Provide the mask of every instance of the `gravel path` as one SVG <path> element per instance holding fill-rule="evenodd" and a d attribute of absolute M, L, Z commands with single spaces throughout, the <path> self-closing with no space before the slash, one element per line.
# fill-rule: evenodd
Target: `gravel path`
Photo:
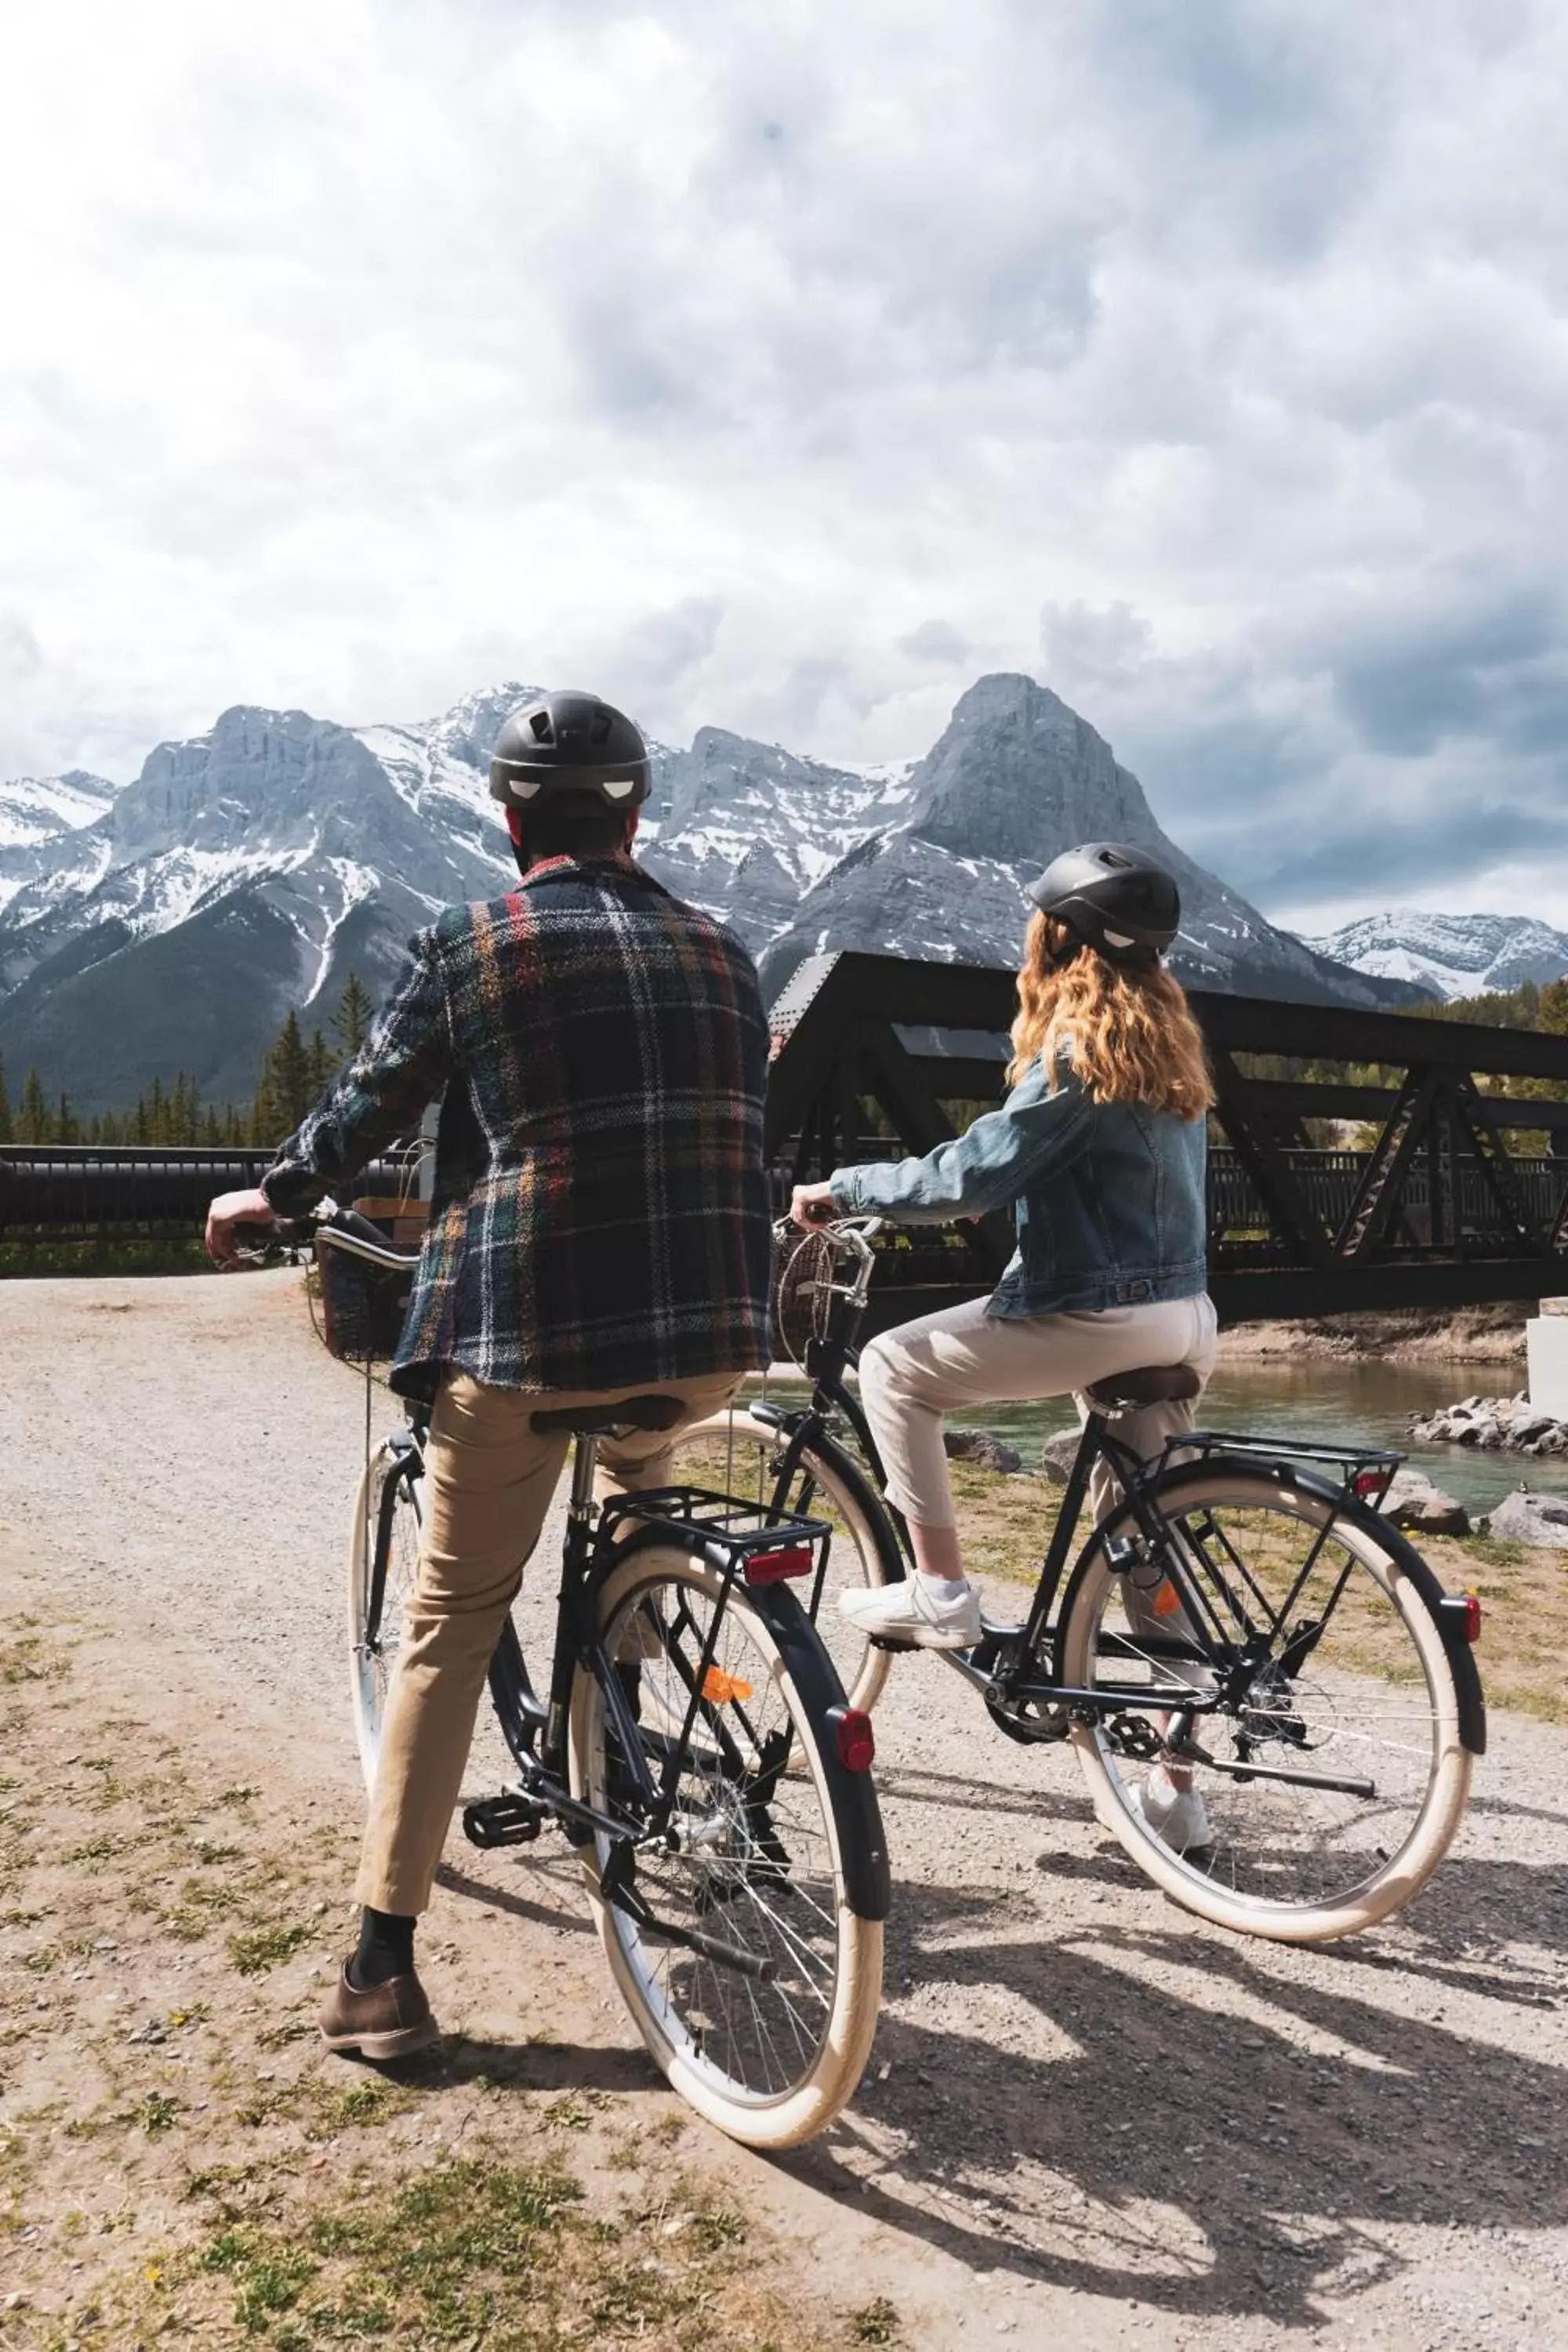
<path fill-rule="evenodd" d="M 827 2140 L 773 2168 L 709 2139 L 712 2158 L 825 2269 L 894 2299 L 921 2346 L 973 2343 L 994 2333 L 1095 2347 L 1133 2339 L 1237 2352 L 1288 2341 L 1390 2347 L 1568 2346 L 1568 1735 L 1521 1718 L 1496 1719 L 1469 1822 L 1450 1861 L 1412 1915 L 1353 1945 L 1306 1953 L 1226 1937 L 1164 1903 L 1096 1830 L 1071 1757 L 1005 1743 L 938 1661 L 900 1659 L 879 1714 L 879 1775 L 898 1883 L 884 2019 L 861 2098 Z M 183 1681 L 199 1668 L 249 1751 L 279 1738 L 351 1807 L 356 1802 L 342 1668 L 342 1551 L 364 1431 L 363 1388 L 312 1340 L 295 1274 L 220 1280 L 5 1283 L 0 1289 L 6 1444 L 0 1455 L 0 1555 L 57 1579 L 63 1604 L 142 1627 Z M 474 1897 L 511 1911 L 521 1971 L 559 1965 L 559 1937 L 582 1916 L 569 1871 L 473 1855 L 457 1842 L 435 1923 L 455 1943 L 489 1924 Z M 586 1970 L 571 1994 L 612 2045 L 629 2037 Z"/>

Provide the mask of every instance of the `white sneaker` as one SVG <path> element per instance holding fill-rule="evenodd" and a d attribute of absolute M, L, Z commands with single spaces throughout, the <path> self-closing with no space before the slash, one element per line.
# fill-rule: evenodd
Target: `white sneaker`
<path fill-rule="evenodd" d="M 1174 1789 L 1156 1764 L 1142 1786 L 1128 1792 L 1128 1808 L 1178 1855 L 1211 1849 L 1215 1840 L 1202 1795 L 1195 1788 Z"/>
<path fill-rule="evenodd" d="M 951 1594 L 931 1590 L 934 1581 L 917 1573 L 882 1587 L 847 1592 L 840 1595 L 840 1612 L 867 1635 L 932 1649 L 969 1649 L 982 1639 L 980 1597 L 969 1580 L 952 1580 Z"/>

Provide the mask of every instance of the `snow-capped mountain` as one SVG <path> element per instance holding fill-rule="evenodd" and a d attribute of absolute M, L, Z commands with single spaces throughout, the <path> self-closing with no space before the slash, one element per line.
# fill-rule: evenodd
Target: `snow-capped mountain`
<path fill-rule="evenodd" d="M 247 1097 L 260 1056 L 290 1004 L 327 1023 L 351 970 L 381 992 L 409 934 L 451 900 L 498 895 L 516 878 L 508 842 L 487 788 L 489 751 L 503 716 L 533 690 L 511 682 L 470 696 L 430 721 L 351 728 L 296 712 L 231 709 L 203 737 L 155 748 L 136 781 L 117 791 L 80 777 L 0 791 L 0 813 L 43 806 L 48 792 L 96 813 L 23 845 L 28 863 L 0 914 L 0 1052 L 14 1073 L 33 1063 L 83 1109 L 124 1104 L 155 1074 L 194 1073 L 209 1100 Z M 1088 837 L 1145 842 L 1179 871 L 1187 909 L 1177 967 L 1205 984 L 1321 1001 L 1401 1002 L 1415 992 L 1334 965 L 1276 928 L 1164 838 L 1136 781 L 1088 724 L 1031 678 L 995 675 L 972 687 L 928 758 L 910 768 L 837 768 L 710 728 L 687 751 L 654 746 L 655 784 L 640 841 L 648 866 L 671 887 L 735 923 L 776 986 L 803 954 L 835 946 L 987 963 L 1015 961 L 1027 909 L 1022 884 L 1060 848 Z"/>
<path fill-rule="evenodd" d="M 803 956 L 848 945 L 936 961 L 1014 962 L 1030 907 L 1024 887 L 1059 850 L 1087 839 L 1121 840 L 1146 847 L 1169 865 L 1181 884 L 1184 922 L 1171 965 L 1188 984 L 1289 998 L 1360 1003 L 1397 1002 L 1415 992 L 1362 982 L 1279 929 L 1172 843 L 1156 823 L 1142 787 L 1093 728 L 1057 696 L 1023 674 L 994 674 L 979 679 L 960 699 L 940 740 L 899 786 L 895 808 L 805 894 L 787 926 L 764 950 L 764 979 L 776 987 Z"/>
<path fill-rule="evenodd" d="M 4 908 L 37 871 L 50 851 L 69 835 L 79 833 L 103 815 L 115 798 L 116 787 L 105 780 L 79 770 L 51 778 L 23 778 L 0 785 L 0 908 Z"/>
<path fill-rule="evenodd" d="M 1528 979 L 1541 984 L 1568 975 L 1568 935 L 1531 918 L 1489 915 L 1450 916 L 1405 909 L 1364 917 L 1310 944 L 1314 950 L 1374 978 L 1407 982 L 1444 1000 L 1512 990 Z"/>

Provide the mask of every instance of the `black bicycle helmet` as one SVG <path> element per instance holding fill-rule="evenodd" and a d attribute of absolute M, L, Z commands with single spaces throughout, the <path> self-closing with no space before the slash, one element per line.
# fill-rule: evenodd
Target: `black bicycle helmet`
<path fill-rule="evenodd" d="M 1180 896 L 1173 876 L 1144 852 L 1131 845 L 1095 842 L 1061 853 L 1028 889 L 1027 896 L 1041 911 L 1056 918 L 1112 963 L 1152 966 L 1174 940 L 1180 925 Z"/>
<path fill-rule="evenodd" d="M 637 726 L 618 710 L 590 693 L 568 690 L 549 694 L 512 713 L 504 722 L 491 752 L 489 794 L 508 805 L 524 809 L 540 805 L 546 799 L 570 794 L 592 796 L 611 808 L 631 809 L 647 799 L 650 787 L 650 767 L 646 744 Z"/>

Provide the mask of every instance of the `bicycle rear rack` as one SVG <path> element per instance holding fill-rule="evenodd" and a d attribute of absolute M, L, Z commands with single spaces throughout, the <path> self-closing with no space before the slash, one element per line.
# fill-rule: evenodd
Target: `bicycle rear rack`
<path fill-rule="evenodd" d="M 1406 1457 L 1402 1452 L 1384 1448 L 1325 1444 L 1219 1431 L 1196 1431 L 1171 1435 L 1150 1466 L 1152 1477 L 1217 1454 L 1279 1465 L 1324 1465 L 1338 1470 L 1343 1493 L 1380 1506 L 1398 1467 Z"/>
<path fill-rule="evenodd" d="M 682 1539 L 697 1531 L 712 1563 L 750 1584 L 764 1584 L 812 1573 L 814 1548 L 830 1538 L 832 1531 L 826 1522 L 768 1510 L 767 1506 L 689 1486 L 675 1486 L 610 1498 L 600 1509 L 599 1541 L 607 1543 L 627 1521 Z"/>

